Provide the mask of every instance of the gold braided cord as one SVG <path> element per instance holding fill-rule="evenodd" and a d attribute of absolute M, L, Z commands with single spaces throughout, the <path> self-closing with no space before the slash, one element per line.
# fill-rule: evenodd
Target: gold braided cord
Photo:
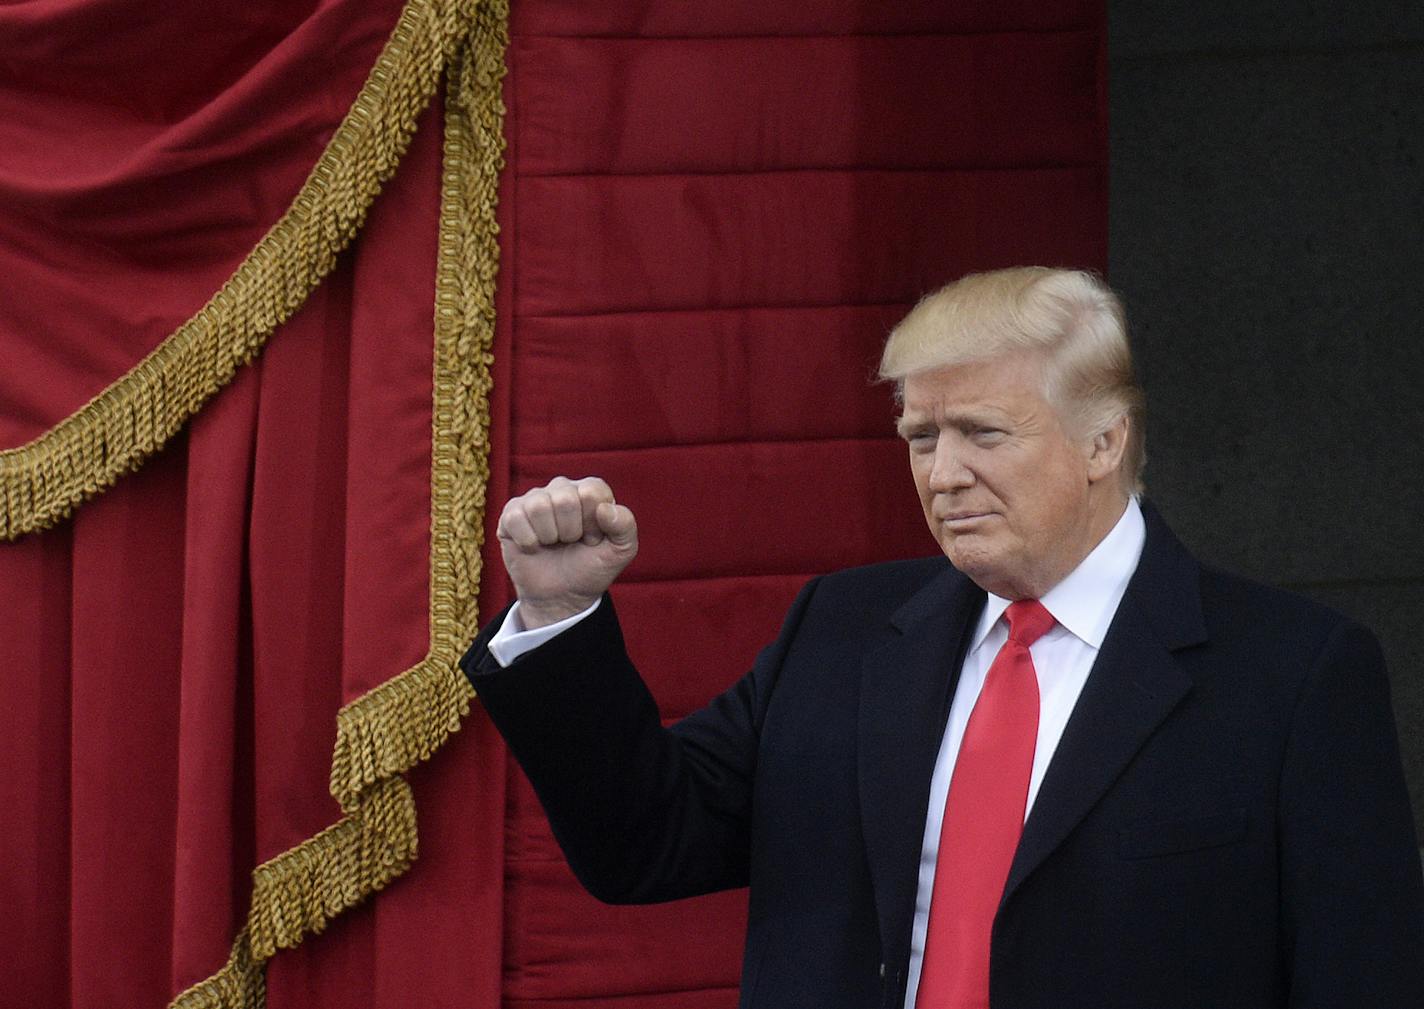
<path fill-rule="evenodd" d="M 408 0 L 366 81 L 288 209 L 208 302 L 129 371 L 84 406 L 29 443 L 0 452 L 0 541 L 52 526 L 150 457 L 257 353 L 278 325 L 291 317 L 330 270 L 363 223 L 370 204 L 406 152 L 418 116 L 433 95 L 444 64 L 464 38 L 477 0 Z"/>
<path fill-rule="evenodd" d="M 475 9 L 469 34 L 448 63 L 436 295 L 432 435 L 430 585 L 430 651 L 418 664 L 351 702 L 338 713 L 338 736 L 332 761 L 331 788 L 346 814 L 335 824 L 254 870 L 251 910 L 225 967 L 177 996 L 169 1009 L 260 1009 L 265 1003 L 263 964 L 280 949 L 290 948 L 403 873 L 418 854 L 414 799 L 402 773 L 432 754 L 457 729 L 474 693 L 455 663 L 476 630 L 488 462 L 495 281 L 499 255 L 496 216 L 498 176 L 503 166 L 503 106 L 500 94 L 507 40 L 508 0 L 482 0 Z"/>

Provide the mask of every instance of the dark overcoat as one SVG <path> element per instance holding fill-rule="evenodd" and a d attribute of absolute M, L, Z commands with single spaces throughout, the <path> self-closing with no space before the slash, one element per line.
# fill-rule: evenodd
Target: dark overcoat
<path fill-rule="evenodd" d="M 1370 632 L 1311 601 L 1200 567 L 1149 506 L 1145 549 L 1030 812 L 994 925 L 991 964 L 991 1009 L 1421 1009 L 1424 1005 L 1424 889 L 1381 653 Z M 667 729 L 626 653 L 610 600 L 577 626 L 501 670 L 484 647 L 500 620 L 485 629 L 462 664 L 534 785 L 575 874 L 594 895 L 610 903 L 659 901 L 750 884 L 750 905 L 740 1005 L 749 1009 L 898 1009 L 904 997 L 920 850 L 931 776 L 960 662 L 986 596 L 942 557 L 843 571 L 808 583 L 751 671 L 706 708 Z"/>

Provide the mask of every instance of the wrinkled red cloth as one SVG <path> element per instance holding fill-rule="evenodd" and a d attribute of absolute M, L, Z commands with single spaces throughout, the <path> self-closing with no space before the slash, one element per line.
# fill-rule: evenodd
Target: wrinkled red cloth
<path fill-rule="evenodd" d="M 30 441 L 110 384 L 204 304 L 287 207 L 359 89 L 401 8 L 396 0 L 303 3 L 263 0 L 237 5 L 157 4 L 150 0 L 36 0 L 0 8 L 0 357 L 0 449 Z"/>

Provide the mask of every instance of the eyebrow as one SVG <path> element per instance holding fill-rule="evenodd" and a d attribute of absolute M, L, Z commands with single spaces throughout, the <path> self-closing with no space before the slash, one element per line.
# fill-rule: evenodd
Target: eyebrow
<path fill-rule="evenodd" d="M 909 417 L 903 415 L 897 419 L 895 427 L 898 435 L 902 438 L 906 438 L 916 430 L 922 429 L 935 425 L 932 417 L 919 416 Z"/>
<path fill-rule="evenodd" d="M 948 414 L 943 416 L 942 425 L 967 433 L 975 429 L 984 427 L 1003 428 L 1008 421 L 1003 416 L 997 416 L 990 410 Z M 896 430 L 900 437 L 905 438 L 916 431 L 931 428 L 937 429 L 942 423 L 934 417 L 926 415 L 903 415 L 896 421 Z"/>

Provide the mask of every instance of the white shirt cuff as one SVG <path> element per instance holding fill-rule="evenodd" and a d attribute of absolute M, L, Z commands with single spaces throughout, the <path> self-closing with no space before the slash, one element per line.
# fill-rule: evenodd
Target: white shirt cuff
<path fill-rule="evenodd" d="M 515 601 L 500 628 L 488 643 L 488 650 L 501 668 L 507 668 L 523 655 L 547 642 L 584 619 L 595 611 L 600 603 L 601 598 L 583 611 L 554 623 L 530 630 L 525 629 L 520 613 L 520 603 Z"/>

